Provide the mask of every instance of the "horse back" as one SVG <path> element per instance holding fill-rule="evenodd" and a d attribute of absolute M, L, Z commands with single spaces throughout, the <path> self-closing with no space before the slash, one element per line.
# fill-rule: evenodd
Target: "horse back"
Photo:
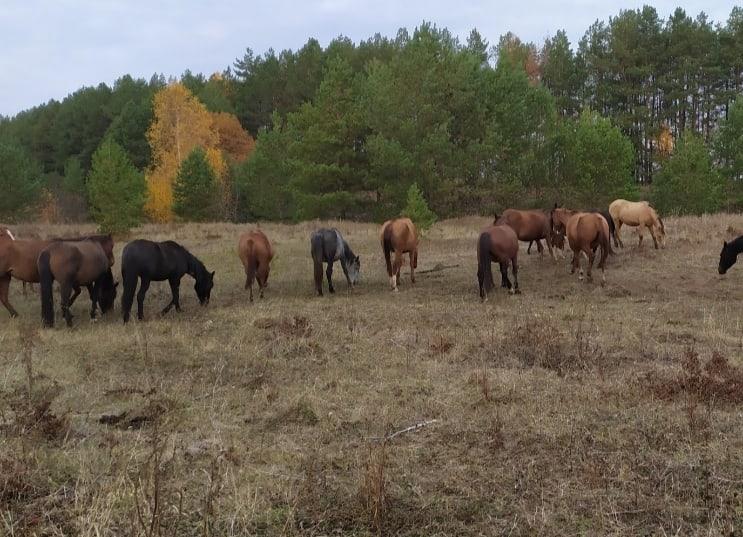
<path fill-rule="evenodd" d="M 393 250 L 398 251 L 407 252 L 417 249 L 418 243 L 417 231 L 412 221 L 408 218 L 398 218 L 393 220 L 385 222 L 382 231 L 382 241 L 388 240 Z"/>

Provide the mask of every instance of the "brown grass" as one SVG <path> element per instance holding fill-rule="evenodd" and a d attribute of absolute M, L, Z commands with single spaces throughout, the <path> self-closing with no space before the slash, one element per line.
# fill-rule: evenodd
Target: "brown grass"
<path fill-rule="evenodd" d="M 421 274 L 414 288 L 404 272 L 400 294 L 389 293 L 375 225 L 336 222 L 362 260 L 362 283 L 350 294 L 338 267 L 335 296 L 314 297 L 308 236 L 322 222 L 262 226 L 277 249 L 265 299 L 250 305 L 243 287 L 244 275 L 235 251 L 237 238 L 248 226 L 213 224 L 145 226 L 130 236 L 179 240 L 216 272 L 216 285 L 209 307 L 200 308 L 186 276 L 181 291 L 183 314 L 157 315 L 169 296 L 168 283 L 153 284 L 147 297 L 145 322 L 122 325 L 117 313 L 89 323 L 85 293 L 75 305 L 75 328 L 37 331 L 38 295 L 23 296 L 14 281 L 10 296 L 21 317 L 0 324 L 0 535 L 523 535 L 737 535 L 743 531 L 743 339 L 740 328 L 743 265 L 722 278 L 715 273 L 721 241 L 743 227 L 741 215 L 718 215 L 700 218 L 667 219 L 668 249 L 639 248 L 632 230 L 623 232 L 627 248 L 607 262 L 607 286 L 580 283 L 568 273 L 568 264 L 521 253 L 519 297 L 498 290 L 484 306 L 478 301 L 474 245 L 478 230 L 491 219 L 474 217 L 436 224 L 421 241 L 419 270 L 458 264 L 457 268 Z M 93 231 L 83 226 L 21 226 L 17 234 L 70 235 Z M 383 440 L 392 433 L 434 418 L 432 424 Z"/>

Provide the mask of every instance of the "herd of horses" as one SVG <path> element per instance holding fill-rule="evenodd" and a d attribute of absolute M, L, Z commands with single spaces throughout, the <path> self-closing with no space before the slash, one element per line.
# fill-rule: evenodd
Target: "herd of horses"
<path fill-rule="evenodd" d="M 615 200 L 607 210 L 573 211 L 556 205 L 550 210 L 525 210 L 507 209 L 479 234 L 477 242 L 477 275 L 480 297 L 484 301 L 494 286 L 491 263 L 499 263 L 502 287 L 519 294 L 518 271 L 519 241 L 529 242 L 528 253 L 534 242 L 542 255 L 544 241 L 551 257 L 562 256 L 566 241 L 573 253 L 571 274 L 578 270 L 580 280 L 584 279 L 581 258 L 587 258 L 587 279 L 592 280 L 592 268 L 597 255 L 603 283 L 608 255 L 614 253 L 611 247 L 623 247 L 621 229 L 623 225 L 637 227 L 641 246 L 646 228 L 656 248 L 665 246 L 665 229 L 662 220 L 648 202 Z M 95 319 L 99 308 L 103 314 L 113 308 L 119 283 L 113 278 L 114 242 L 111 235 L 93 235 L 71 238 L 17 239 L 9 229 L 0 227 L 0 300 L 13 318 L 18 314 L 9 301 L 9 287 L 12 277 L 26 283 L 40 283 L 41 311 L 44 326 L 54 326 L 53 281 L 59 282 L 62 315 L 68 325 L 72 325 L 71 307 L 85 286 L 91 299 L 90 319 Z M 123 249 L 121 259 L 121 280 L 123 284 L 121 307 L 123 322 L 128 322 L 136 293 L 138 319 L 143 320 L 145 297 L 151 281 L 169 281 L 172 298 L 160 313 L 167 314 L 173 307 L 180 312 L 180 281 L 186 273 L 194 279 L 197 298 L 202 305 L 208 304 L 215 277 L 198 258 L 174 241 L 157 242 L 139 239 L 128 243 Z M 310 238 L 310 252 L 314 267 L 314 279 L 316 294 L 323 296 L 323 263 L 330 293 L 334 293 L 332 275 L 335 262 L 339 262 L 351 290 L 360 280 L 360 260 L 337 228 L 324 229 L 314 231 Z M 419 234 L 411 219 L 402 217 L 387 221 L 382 225 L 379 236 L 391 290 L 398 291 L 404 254 L 408 254 L 411 282 L 415 283 L 418 256 Z M 246 275 L 245 288 L 253 302 L 253 284 L 257 281 L 261 299 L 267 285 L 274 249 L 264 231 L 253 230 L 239 236 L 238 253 Z M 743 247 L 743 235 L 730 242 L 724 242 L 718 270 L 722 275 L 734 264 Z M 510 266 L 513 282 L 508 277 Z"/>

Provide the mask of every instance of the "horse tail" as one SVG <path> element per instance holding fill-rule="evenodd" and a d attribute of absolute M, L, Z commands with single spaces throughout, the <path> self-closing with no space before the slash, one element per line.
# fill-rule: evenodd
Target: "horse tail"
<path fill-rule="evenodd" d="M 383 234 L 382 243 L 388 275 L 388 276 L 393 277 L 393 271 L 390 254 L 393 248 L 392 245 L 392 228 L 391 223 L 384 228 Z"/>
<path fill-rule="evenodd" d="M 487 294 L 494 286 L 491 264 L 491 256 L 490 252 L 491 242 L 491 238 L 489 233 L 485 231 L 480 234 L 478 241 L 478 281 L 482 290 L 484 290 Z"/>
<path fill-rule="evenodd" d="M 254 281 L 257 269 L 258 261 L 256 253 L 256 245 L 254 241 L 250 240 L 247 246 L 248 247 L 247 256 L 248 256 L 246 269 L 246 287 L 251 286 Z"/>
<path fill-rule="evenodd" d="M 50 265 L 50 253 L 46 250 L 40 254 L 37 264 L 40 280 L 40 289 L 42 316 L 44 327 L 52 327 L 54 323 L 53 284 L 54 279 Z"/>
<path fill-rule="evenodd" d="M 311 255 L 313 260 L 314 272 L 314 280 L 317 292 L 321 294 L 323 273 L 323 241 L 322 236 L 318 233 L 314 233 L 311 237 Z"/>
<path fill-rule="evenodd" d="M 606 229 L 604 226 L 600 226 L 599 241 L 602 250 L 600 262 L 600 267 L 605 267 L 605 262 L 609 254 L 615 254 L 611 247 L 610 235 L 607 233 L 608 225 Z"/>

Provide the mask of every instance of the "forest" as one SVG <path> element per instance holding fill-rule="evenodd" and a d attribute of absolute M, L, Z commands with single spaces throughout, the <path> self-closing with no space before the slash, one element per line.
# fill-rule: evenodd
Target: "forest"
<path fill-rule="evenodd" d="M 666 16 L 647 6 L 637 10 L 623 10 L 607 21 L 595 21 L 577 44 L 571 44 L 563 30 L 541 43 L 525 42 L 509 32 L 492 43 L 474 29 L 463 43 L 446 29 L 425 22 L 413 30 L 400 29 L 395 37 L 377 35 L 358 43 L 339 36 L 324 48 L 313 38 L 300 49 L 255 55 L 250 49 L 222 72 L 209 75 L 186 72 L 178 78 L 122 76 L 111 86 L 84 87 L 60 101 L 53 100 L 0 121 L 0 220 L 80 221 L 93 219 L 103 229 L 122 232 L 143 222 L 280 220 L 293 221 L 315 218 L 378 220 L 403 212 L 413 196 L 442 218 L 466 214 L 488 214 L 507 206 L 540 207 L 557 201 L 577 207 L 600 206 L 617 197 L 651 199 L 664 214 L 699 214 L 743 207 L 743 11 L 735 6 L 727 21 L 710 21 L 703 12 L 694 17 L 680 8 Z"/>

